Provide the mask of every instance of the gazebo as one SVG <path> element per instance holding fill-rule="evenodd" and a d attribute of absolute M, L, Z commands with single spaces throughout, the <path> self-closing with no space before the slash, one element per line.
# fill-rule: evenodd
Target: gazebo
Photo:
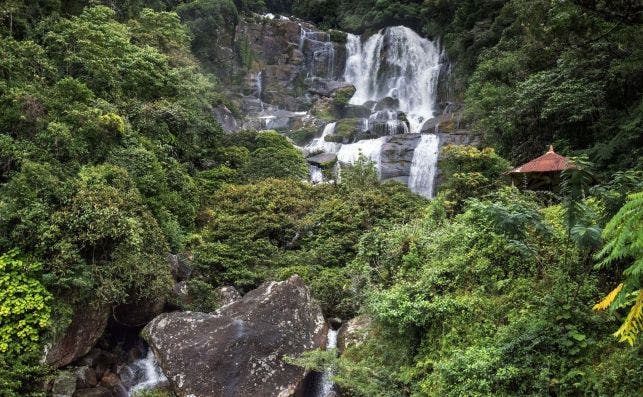
<path fill-rule="evenodd" d="M 540 190 L 559 191 L 560 175 L 562 171 L 576 168 L 571 160 L 554 152 L 553 145 L 550 145 L 548 152 L 541 156 L 515 168 L 508 173 L 511 179 L 513 185 L 520 186 L 530 190 Z"/>

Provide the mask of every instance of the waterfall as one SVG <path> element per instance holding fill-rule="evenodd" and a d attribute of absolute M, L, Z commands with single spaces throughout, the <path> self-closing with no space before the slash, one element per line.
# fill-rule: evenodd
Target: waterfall
<path fill-rule="evenodd" d="M 136 392 L 166 386 L 168 381 L 159 366 L 155 356 L 151 348 L 149 348 L 145 357 L 137 360 L 122 369 L 119 374 L 125 385 L 130 385 L 128 395 L 132 395 Z"/>
<path fill-rule="evenodd" d="M 317 166 L 310 164 L 309 163 L 309 168 L 310 182 L 314 184 L 322 183 L 323 181 L 323 173 L 321 168 Z"/>
<path fill-rule="evenodd" d="M 348 164 L 352 164 L 358 159 L 360 154 L 369 159 L 375 163 L 378 174 L 380 174 L 381 162 L 381 154 L 382 146 L 386 141 L 386 137 L 382 137 L 375 139 L 368 139 L 349 144 L 343 144 L 337 153 L 337 157 L 338 161 Z"/>
<path fill-rule="evenodd" d="M 255 82 L 255 94 L 259 100 L 261 112 L 262 111 L 264 110 L 264 104 L 262 100 L 263 88 L 263 71 L 261 71 L 256 75 Z"/>
<path fill-rule="evenodd" d="M 337 123 L 333 122 L 325 125 L 321 136 L 314 139 L 303 148 L 307 156 L 318 152 L 332 153 L 336 153 L 340 150 L 341 144 L 333 142 L 329 142 L 325 140 L 325 137 L 334 133 L 336 125 Z"/>
<path fill-rule="evenodd" d="M 350 104 L 361 105 L 371 101 L 378 101 L 386 97 L 391 97 L 399 100 L 399 109 L 405 113 L 409 122 L 411 132 L 418 132 L 423 121 L 433 116 L 441 56 L 437 43 L 421 37 L 411 29 L 401 26 L 384 28 L 369 38 L 363 44 L 359 36 L 349 34 L 347 38 L 347 58 L 343 79 L 356 86 L 356 92 L 350 100 Z"/>
<path fill-rule="evenodd" d="M 326 370 L 322 375 L 317 393 L 317 397 L 324 397 L 329 396 L 331 392 L 334 384 L 331 379 L 333 374 L 330 370 Z M 326 350 L 336 349 L 337 345 L 337 337 L 339 331 L 329 328 L 327 336 Z"/>
<path fill-rule="evenodd" d="M 422 134 L 419 142 L 413 153 L 412 161 L 408 186 L 414 192 L 431 199 L 434 195 L 434 181 L 437 168 L 438 153 L 439 147 L 439 139 L 437 135 L 433 134 Z"/>
<path fill-rule="evenodd" d="M 263 84 L 262 80 L 263 76 L 263 71 L 259 71 L 256 76 L 255 79 L 255 94 L 260 100 L 263 92 Z"/>

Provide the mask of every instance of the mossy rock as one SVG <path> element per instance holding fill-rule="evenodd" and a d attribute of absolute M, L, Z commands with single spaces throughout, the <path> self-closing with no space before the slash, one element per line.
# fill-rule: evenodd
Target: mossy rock
<path fill-rule="evenodd" d="M 361 105 L 350 105 L 346 106 L 343 112 L 343 116 L 347 118 L 367 118 L 371 115 L 371 111 L 368 107 Z"/>
<path fill-rule="evenodd" d="M 337 30 L 332 29 L 328 31 L 328 32 L 330 36 L 330 40 L 337 43 L 343 44 L 347 42 L 347 34 L 348 33 Z"/>
<path fill-rule="evenodd" d="M 349 118 L 339 120 L 336 125 L 334 134 L 332 135 L 326 136 L 325 140 L 327 141 L 341 143 L 350 143 L 354 141 L 357 136 L 360 132 L 362 121 L 362 119 L 358 118 Z"/>
<path fill-rule="evenodd" d="M 440 131 L 449 133 L 453 133 L 456 129 L 456 124 L 455 120 L 451 119 L 440 122 L 439 127 Z"/>
<path fill-rule="evenodd" d="M 334 105 L 338 108 L 343 108 L 348 105 L 349 102 L 356 90 L 355 86 L 350 85 L 345 87 L 340 88 L 333 92 L 332 97 Z"/>
<path fill-rule="evenodd" d="M 399 109 L 400 104 L 399 103 L 399 99 L 391 97 L 385 97 L 379 101 L 375 107 L 376 111 L 389 109 L 391 110 L 395 110 Z"/>
<path fill-rule="evenodd" d="M 297 145 L 302 146 L 306 144 L 312 140 L 316 136 L 317 132 L 317 127 L 305 127 L 299 129 L 288 132 L 286 135 L 289 138 Z"/>
<path fill-rule="evenodd" d="M 327 98 L 318 99 L 314 104 L 311 109 L 311 114 L 320 119 L 327 122 L 335 120 L 337 118 L 335 114 L 334 106 L 331 100 Z"/>

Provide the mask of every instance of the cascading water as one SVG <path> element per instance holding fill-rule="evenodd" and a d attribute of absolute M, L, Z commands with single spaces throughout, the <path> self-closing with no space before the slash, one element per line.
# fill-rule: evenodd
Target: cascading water
<path fill-rule="evenodd" d="M 434 194 L 434 180 L 437 169 L 437 165 L 439 145 L 439 139 L 437 135 L 433 134 L 422 134 L 420 140 L 413 153 L 412 161 L 408 185 L 410 190 L 423 196 L 428 198 L 432 198 Z"/>
<path fill-rule="evenodd" d="M 343 79 L 353 84 L 356 90 L 349 103 L 355 105 L 362 105 L 379 102 L 388 97 L 386 107 L 371 114 L 368 120 L 369 129 L 381 135 L 419 133 L 422 123 L 434 115 L 437 85 L 440 68 L 441 53 L 437 44 L 421 37 L 411 29 L 401 26 L 384 28 L 363 42 L 359 36 L 349 34 L 347 38 L 347 58 Z M 426 197 L 432 197 L 437 163 L 438 141 L 437 135 L 423 135 L 414 151 L 409 180 L 409 189 Z M 387 140 L 362 141 L 349 145 L 354 147 L 340 149 L 338 156 L 343 155 L 344 159 L 356 158 L 355 151 L 361 146 L 366 146 L 369 152 L 364 154 L 379 163 L 374 157 L 381 156 L 382 146 Z M 406 120 L 400 118 L 399 110 L 405 114 Z M 378 173 L 382 173 L 378 165 Z"/>
<path fill-rule="evenodd" d="M 399 100 L 399 109 L 405 113 L 409 122 L 411 132 L 418 132 L 423 121 L 433 116 L 441 55 L 437 44 L 421 37 L 411 29 L 401 26 L 384 28 L 369 38 L 362 44 L 360 37 L 352 34 L 348 34 L 346 47 L 348 55 L 343 79 L 355 85 L 356 91 L 350 100 L 350 104 L 361 105 L 370 101 L 378 101 L 386 97 L 391 97 Z"/>
<path fill-rule="evenodd" d="M 399 119 L 398 111 L 386 110 L 380 110 L 371 114 L 367 120 L 368 129 L 373 131 L 380 135 L 386 135 L 407 134 L 410 132 L 407 123 Z"/>
<path fill-rule="evenodd" d="M 356 162 L 361 154 L 366 158 L 374 162 L 379 174 L 380 170 L 382 145 L 386 142 L 386 137 L 379 137 L 381 138 L 373 139 L 361 140 L 357 142 L 349 144 L 343 144 L 337 153 L 337 158 L 340 163 L 351 164 Z"/>
<path fill-rule="evenodd" d="M 309 164 L 309 173 L 310 177 L 309 178 L 311 183 L 316 184 L 321 183 L 324 181 L 323 172 L 321 168 L 315 165 L 311 164 Z"/>
<path fill-rule="evenodd" d="M 128 392 L 129 397 L 139 391 L 153 389 L 166 386 L 168 381 L 159 366 L 152 349 L 148 349 L 146 356 L 123 368 L 119 373 L 119 375 L 125 385 L 130 385 Z"/>
<path fill-rule="evenodd" d="M 421 37 L 411 29 L 401 26 L 389 27 L 381 30 L 364 41 L 357 35 L 348 34 L 346 45 L 347 58 L 343 73 L 334 71 L 335 51 L 328 33 L 309 30 L 301 26 L 300 48 L 304 54 L 308 75 L 333 79 L 337 77 L 354 85 L 356 90 L 348 103 L 365 107 L 371 111 L 370 116 L 362 118 L 360 128 L 361 137 L 381 136 L 375 139 L 364 139 L 348 144 L 326 142 L 325 137 L 335 132 L 335 123 L 330 123 L 325 126 L 321 137 L 313 139 L 303 150 L 308 155 L 321 152 L 336 153 L 338 162 L 342 164 L 352 164 L 362 155 L 376 164 L 378 175 L 382 175 L 382 164 L 389 166 L 382 160 L 382 148 L 392 135 L 400 135 L 419 132 L 424 121 L 434 116 L 438 78 L 440 70 L 441 54 L 437 43 Z M 432 197 L 437 164 L 438 139 L 436 135 L 422 136 L 414 151 L 408 182 L 410 190 L 426 197 Z M 319 167 L 311 166 L 311 181 L 316 182 L 322 177 Z"/>
<path fill-rule="evenodd" d="M 331 153 L 335 153 L 340 150 L 341 144 L 333 142 L 329 142 L 325 140 L 326 136 L 334 134 L 335 128 L 337 123 L 333 122 L 325 125 L 321 136 L 314 139 L 304 147 L 304 150 L 307 155 L 313 154 L 319 152 Z"/>
<path fill-rule="evenodd" d="M 261 111 L 265 110 L 264 109 L 264 104 L 261 98 L 262 98 L 263 90 L 263 71 L 261 71 L 256 75 L 255 84 L 255 94 L 259 101 Z"/>
<path fill-rule="evenodd" d="M 326 370 L 322 375 L 321 379 L 319 383 L 316 397 L 324 397 L 329 396 L 332 390 L 334 383 L 331 378 L 333 374 L 331 370 Z M 337 345 L 337 337 L 339 331 L 329 328 L 327 336 L 326 350 L 336 349 Z"/>

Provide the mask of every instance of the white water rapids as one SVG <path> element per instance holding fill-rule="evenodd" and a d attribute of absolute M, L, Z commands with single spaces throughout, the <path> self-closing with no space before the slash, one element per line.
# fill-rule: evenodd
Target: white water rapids
<path fill-rule="evenodd" d="M 159 366 L 155 356 L 151 348 L 149 348 L 145 357 L 137 360 L 122 369 L 119 374 L 124 383 L 131 385 L 128 391 L 128 395 L 131 396 L 137 392 L 166 386 L 168 381 Z"/>
<path fill-rule="evenodd" d="M 386 142 L 386 137 L 381 137 L 376 139 L 370 139 L 362 140 L 349 144 L 343 144 L 337 153 L 337 158 L 339 162 L 349 164 L 355 163 L 359 159 L 360 154 L 366 158 L 374 162 L 379 174 L 380 170 L 382 145 Z"/>
<path fill-rule="evenodd" d="M 336 123 L 332 122 L 325 125 L 321 136 L 314 139 L 304 147 L 304 150 L 307 155 L 313 154 L 319 152 L 331 153 L 335 153 L 341 149 L 339 148 L 343 145 L 333 142 L 327 142 L 325 139 L 326 136 L 331 135 L 335 131 Z"/>
<path fill-rule="evenodd" d="M 325 397 L 330 395 L 333 387 L 334 383 L 331 378 L 333 374 L 331 370 L 326 370 L 322 375 L 318 385 L 318 389 L 315 397 Z M 326 350 L 332 350 L 337 348 L 337 337 L 339 331 L 329 328 L 328 330 L 327 337 Z"/>

